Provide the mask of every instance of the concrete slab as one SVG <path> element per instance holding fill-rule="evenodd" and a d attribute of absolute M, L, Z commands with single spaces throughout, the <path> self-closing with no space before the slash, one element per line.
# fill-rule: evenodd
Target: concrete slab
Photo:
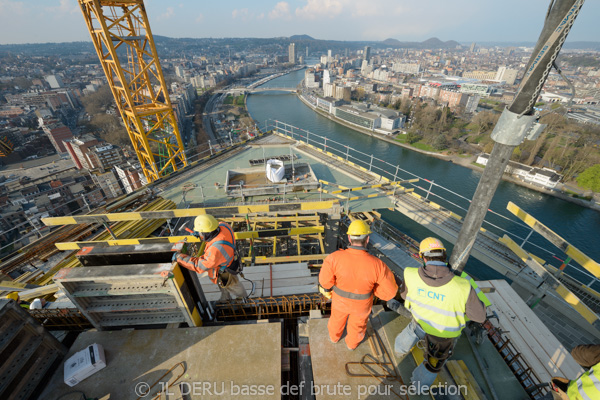
<path fill-rule="evenodd" d="M 392 380 L 388 380 L 382 383 L 379 379 L 371 377 L 349 377 L 346 372 L 346 362 L 360 362 L 364 355 L 373 353 L 367 340 L 363 341 L 354 351 L 348 351 L 343 338 L 336 345 L 330 342 L 327 328 L 328 318 L 323 319 L 309 319 L 308 325 L 310 349 L 313 372 L 313 392 L 317 400 L 337 398 L 366 399 L 372 400 L 381 399 L 387 399 L 395 397 L 391 390 L 401 393 L 400 383 Z M 360 366 L 354 365 L 350 367 L 353 373 L 368 373 Z M 381 372 L 377 367 L 373 367 L 374 372 Z M 390 346 L 387 343 L 389 353 Z"/>
<path fill-rule="evenodd" d="M 179 381 L 185 383 L 184 389 L 190 392 L 190 399 L 280 399 L 281 373 L 281 323 L 258 324 L 172 329 L 97 332 L 91 331 L 80 334 L 65 359 L 91 344 L 98 343 L 105 348 L 107 367 L 71 388 L 64 383 L 63 364 L 59 366 L 40 399 L 54 399 L 74 390 L 81 390 L 89 397 L 96 397 L 100 400 L 149 399 L 162 388 L 159 382 L 146 397 L 139 397 L 139 390 L 144 389 L 158 380 L 165 383 L 179 374 L 180 368 L 160 380 L 161 376 L 178 363 L 183 362 L 187 369 Z"/>
<path fill-rule="evenodd" d="M 253 146 L 231 157 L 224 161 L 196 174 L 191 175 L 186 182 L 202 186 L 202 190 L 194 189 L 186 194 L 186 200 L 191 203 L 208 205 L 232 201 L 227 197 L 223 188 L 228 169 L 248 168 L 248 160 L 284 154 L 290 154 L 290 146 L 270 145 L 268 146 Z M 298 163 L 309 163 L 316 176 L 320 179 L 350 187 L 360 186 L 363 182 L 358 179 L 354 179 L 318 160 L 292 148 L 292 153 L 298 157 Z M 389 208 L 392 204 L 390 199 L 385 197 L 379 198 L 363 199 L 350 202 L 350 206 L 353 211 L 368 211 L 378 208 Z M 296 199 L 306 200 L 335 199 L 339 198 L 315 191 L 309 193 L 297 192 L 286 194 L 286 198 L 289 202 Z M 164 191 L 160 193 L 161 197 L 171 200 L 178 204 L 182 198 L 182 185 L 179 183 L 175 185 L 166 187 Z M 353 192 L 354 196 L 378 193 L 373 188 L 359 192 Z M 260 200 L 265 196 L 256 196 L 252 199 Z M 280 199 L 284 199 L 282 195 L 277 195 Z M 219 182 L 220 188 L 214 185 Z"/>

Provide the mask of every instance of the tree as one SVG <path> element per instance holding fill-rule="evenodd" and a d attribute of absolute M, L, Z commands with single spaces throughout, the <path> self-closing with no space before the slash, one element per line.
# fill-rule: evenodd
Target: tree
<path fill-rule="evenodd" d="M 95 92 L 83 97 L 81 100 L 88 114 L 93 115 L 105 112 L 110 106 L 114 104 L 113 96 L 111 91 L 109 85 L 103 85 Z"/>
<path fill-rule="evenodd" d="M 447 140 L 443 134 L 438 134 L 433 140 L 431 144 L 432 147 L 436 150 L 443 150 L 447 148 L 448 146 Z"/>
<path fill-rule="evenodd" d="M 422 139 L 422 134 L 421 136 L 418 132 L 411 130 L 406 135 L 406 141 L 408 144 L 412 144 L 417 142 Z"/>
<path fill-rule="evenodd" d="M 496 113 L 488 111 L 482 111 L 474 116 L 472 122 L 476 124 L 478 129 L 478 134 L 485 133 L 490 130 L 496 123 L 499 117 Z"/>
<path fill-rule="evenodd" d="M 595 192 L 600 192 L 600 164 L 597 164 L 590 167 L 585 170 L 578 176 L 576 180 L 578 185 L 586 189 L 589 189 Z"/>

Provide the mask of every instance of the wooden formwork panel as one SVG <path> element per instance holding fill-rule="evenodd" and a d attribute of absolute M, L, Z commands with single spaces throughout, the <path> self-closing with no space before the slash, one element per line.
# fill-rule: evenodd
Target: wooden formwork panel
<path fill-rule="evenodd" d="M 168 324 L 185 322 L 190 326 L 199 326 L 201 322 L 199 313 L 179 267 L 176 263 L 158 263 L 154 264 L 140 264 L 97 266 L 72 269 L 62 269 L 55 275 L 55 281 L 65 294 L 97 329 L 119 326 Z"/>

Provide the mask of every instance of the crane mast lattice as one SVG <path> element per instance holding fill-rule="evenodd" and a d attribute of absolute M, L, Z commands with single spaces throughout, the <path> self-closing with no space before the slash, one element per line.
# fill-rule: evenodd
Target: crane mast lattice
<path fill-rule="evenodd" d="M 78 0 L 93 42 L 109 85 L 124 122 L 134 149 L 140 162 L 142 170 L 148 183 L 188 165 L 185 152 L 152 35 L 143 0 Z"/>

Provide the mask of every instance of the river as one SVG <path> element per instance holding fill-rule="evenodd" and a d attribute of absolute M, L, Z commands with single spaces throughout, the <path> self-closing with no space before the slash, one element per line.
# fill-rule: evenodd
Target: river
<path fill-rule="evenodd" d="M 436 183 L 471 200 L 482 173 L 458 165 L 388 143 L 350 129 L 319 115 L 292 94 L 280 92 L 264 92 L 250 95 L 247 100 L 248 111 L 258 124 L 263 124 L 268 120 L 278 120 L 326 137 L 373 155 L 390 163 Z M 505 209 L 510 200 L 532 215 L 596 261 L 600 260 L 600 213 L 584 207 L 507 182 L 501 181 L 490 207 L 494 211 L 508 217 L 511 221 L 488 213 L 486 220 L 511 232 L 511 237 L 520 244 L 530 230 L 516 223 L 517 219 Z M 564 259 L 565 255 L 535 232 L 529 240 L 535 245 L 526 244 L 524 248 L 556 266 L 561 264 L 555 257 Z M 428 230 L 399 213 L 383 210 L 382 217 L 417 240 L 432 234 Z M 304 77 L 304 70 L 300 70 L 267 82 L 263 87 L 295 87 Z M 499 275 L 471 257 L 466 268 L 480 279 L 491 279 Z M 448 198 L 467 209 L 468 204 L 435 185 L 432 192 Z M 566 271 L 586 283 L 592 280 L 569 266 Z M 467 212 L 458 210 L 451 204 L 446 204 L 437 197 L 430 198 L 463 216 Z M 487 229 L 500 233 L 493 226 L 483 225 Z M 598 291 L 598 281 L 594 286 Z M 405 174 L 404 179 L 411 177 Z"/>

